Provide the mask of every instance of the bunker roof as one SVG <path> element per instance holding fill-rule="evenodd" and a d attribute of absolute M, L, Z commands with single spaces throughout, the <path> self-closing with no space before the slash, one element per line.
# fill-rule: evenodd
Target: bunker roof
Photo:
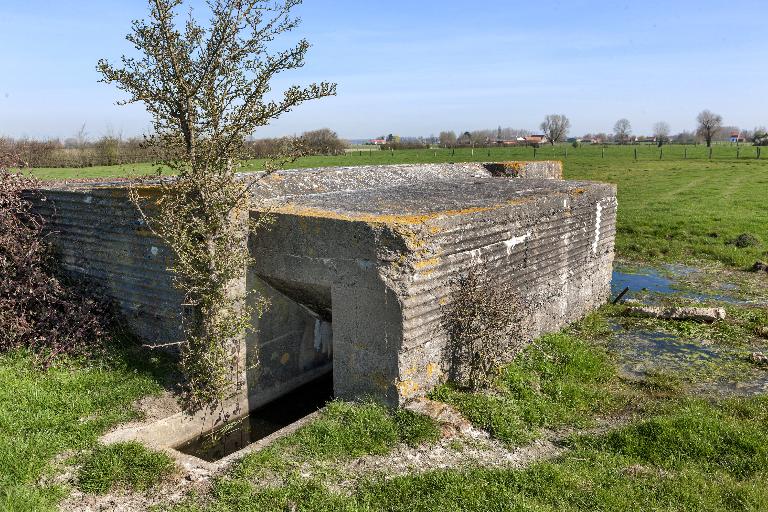
<path fill-rule="evenodd" d="M 514 180 L 508 179 L 458 178 L 444 181 L 421 182 L 360 190 L 347 190 L 294 197 L 284 203 L 272 205 L 268 210 L 274 213 L 355 221 L 389 223 L 417 223 L 436 218 L 487 211 L 525 203 L 544 196 L 583 193 L 590 188 L 611 186 L 587 182 L 536 179 Z"/>

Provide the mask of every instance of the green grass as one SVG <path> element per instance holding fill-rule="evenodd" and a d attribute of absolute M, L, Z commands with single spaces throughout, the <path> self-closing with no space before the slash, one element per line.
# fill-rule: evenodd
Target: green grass
<path fill-rule="evenodd" d="M 460 510 L 465 511 L 609 511 L 644 510 L 667 511 L 756 511 L 768 508 L 768 469 L 768 399 L 752 398 L 719 401 L 689 400 L 667 404 L 649 418 L 602 435 L 576 438 L 570 441 L 571 451 L 555 460 L 537 463 L 523 470 L 474 468 L 431 471 L 421 474 L 392 477 L 376 474 L 360 479 L 349 493 L 331 490 L 318 479 L 304 478 L 295 473 L 288 476 L 284 484 L 274 486 L 239 475 L 215 482 L 211 501 L 207 503 L 198 497 L 174 509 L 178 512 L 185 511 L 377 511 L 403 512 Z"/>
<path fill-rule="evenodd" d="M 576 336 L 569 334 L 546 335 L 530 346 L 511 364 L 502 371 L 495 389 L 486 392 L 466 393 L 446 385 L 433 392 L 433 398 L 453 405 L 478 427 L 486 430 L 495 437 L 511 445 L 522 444 L 537 436 L 540 428 L 584 427 L 589 425 L 596 414 L 613 411 L 625 405 L 625 399 L 617 388 L 616 369 L 603 350 Z"/>
<path fill-rule="evenodd" d="M 95 445 L 99 436 L 111 426 L 134 418 L 135 414 L 129 404 L 140 397 L 160 391 L 160 387 L 147 368 L 136 367 L 130 358 L 118 356 L 100 364 L 77 361 L 62 361 L 55 367 L 47 371 L 39 370 L 30 355 L 17 352 L 0 356 L 0 510 L 52 510 L 65 491 L 57 486 L 38 485 L 39 479 L 49 473 L 52 461 L 58 454 L 88 449 Z"/>
<path fill-rule="evenodd" d="M 262 451 L 244 457 L 234 472 L 241 477 L 280 473 L 300 464 L 347 460 L 369 455 L 384 455 L 399 443 L 415 446 L 436 442 L 440 437 L 440 431 L 436 423 L 428 417 L 405 410 L 400 410 L 393 413 L 380 405 L 372 403 L 354 403 L 334 401 L 325 406 L 318 419 L 303 427 L 293 434 L 277 441 Z"/>
<path fill-rule="evenodd" d="M 126 488 L 141 491 L 149 488 L 175 472 L 176 466 L 174 462 L 167 454 L 151 451 L 139 443 L 130 442 L 128 443 L 119 443 L 106 446 L 99 446 L 86 456 L 83 461 L 78 473 L 78 487 L 84 492 L 94 494 L 104 494 L 116 487 Z"/>
<path fill-rule="evenodd" d="M 742 147 L 739 160 L 734 145 L 715 146 L 713 160 L 709 161 L 707 149 L 701 146 L 687 146 L 688 159 L 684 159 L 684 146 L 664 147 L 664 160 L 659 160 L 659 150 L 652 146 L 638 146 L 638 161 L 634 160 L 634 146 L 606 147 L 604 159 L 600 147 L 569 148 L 565 159 L 565 146 L 538 149 L 536 159 L 560 159 L 564 161 L 566 178 L 617 183 L 620 202 L 616 251 L 623 257 L 639 260 L 675 262 L 716 261 L 732 267 L 746 268 L 759 259 L 765 259 L 768 251 L 768 233 L 765 228 L 768 223 L 768 158 L 755 160 L 753 147 Z M 418 150 L 358 152 L 336 157 L 307 157 L 296 162 L 295 167 L 350 165 L 522 160 L 534 159 L 532 148 L 494 148 L 490 150 L 477 149 L 473 156 L 470 149 L 448 150 Z M 141 164 L 130 166 L 98 167 L 82 169 L 38 169 L 33 172 L 42 179 L 109 177 L 143 174 L 152 171 L 152 165 Z M 728 243 L 743 234 L 755 236 L 759 241 L 758 246 L 741 248 Z M 261 162 L 250 161 L 243 170 L 258 170 Z"/>
<path fill-rule="evenodd" d="M 768 399 L 762 397 L 750 400 L 743 399 L 728 401 L 715 405 L 700 399 L 686 400 L 667 411 L 599 436 L 578 438 L 574 443 L 574 447 L 619 455 L 640 464 L 650 465 L 670 471 L 681 471 L 692 465 L 713 473 L 724 472 L 735 478 L 746 479 L 768 470 Z"/>

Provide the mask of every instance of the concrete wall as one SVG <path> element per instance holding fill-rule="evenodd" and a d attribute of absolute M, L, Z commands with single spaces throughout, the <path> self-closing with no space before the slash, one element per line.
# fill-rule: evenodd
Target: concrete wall
<path fill-rule="evenodd" d="M 448 299 L 451 279 L 483 262 L 493 271 L 499 286 L 511 287 L 520 299 L 519 338 L 511 344 L 522 345 L 543 333 L 556 331 L 605 302 L 609 294 L 617 207 L 614 186 L 537 180 L 466 180 L 420 187 L 416 184 L 363 193 L 340 192 L 299 198 L 272 211 L 275 221 L 270 230 L 257 234 L 251 241 L 257 273 L 309 307 L 331 310 L 334 335 L 334 376 L 336 393 L 343 397 L 375 396 L 395 405 L 424 394 L 448 374 L 450 361 L 446 337 L 441 327 L 441 307 Z M 316 293 L 316 289 L 331 289 L 330 304 Z"/>
<path fill-rule="evenodd" d="M 44 191 L 46 200 L 37 204 L 37 209 L 48 221 L 48 229 L 63 268 L 73 277 L 89 284 L 94 292 L 102 294 L 115 301 L 131 330 L 152 346 L 177 342 L 183 339 L 182 312 L 183 297 L 173 285 L 172 276 L 168 269 L 172 262 L 171 252 L 146 226 L 123 186 L 93 186 L 71 185 L 51 188 Z M 266 284 L 251 270 L 247 275 L 246 288 L 257 292 L 270 301 L 269 313 L 260 317 L 255 314 L 252 321 L 254 328 L 246 338 L 247 376 L 251 406 L 255 407 L 304 383 L 308 380 L 330 370 L 331 352 L 327 326 L 321 326 L 325 337 L 317 349 L 315 332 L 318 320 L 304 308 Z M 153 189 L 145 189 L 141 194 L 153 194 Z M 252 295 L 249 300 L 253 303 L 257 295 Z"/>
<path fill-rule="evenodd" d="M 48 221 L 48 228 L 62 265 L 72 276 L 85 280 L 97 291 L 105 294 L 117 303 L 131 328 L 141 337 L 153 343 L 168 343 L 181 339 L 181 309 L 182 297 L 173 286 L 171 274 L 167 270 L 171 262 L 171 253 L 150 231 L 129 199 L 127 189 L 118 187 L 67 186 L 44 189 L 45 200 L 37 205 L 39 211 Z"/>
<path fill-rule="evenodd" d="M 614 186 L 554 180 L 563 172 L 558 162 L 527 163 L 436 165 L 381 166 L 285 171 L 266 177 L 255 186 L 253 216 L 265 210 L 276 216 L 271 228 L 251 236 L 248 244 L 256 260 L 243 286 L 270 299 L 272 306 L 264 316 L 253 318 L 254 331 L 245 342 L 251 407 L 255 407 L 333 368 L 336 392 L 347 399 L 370 395 L 395 405 L 426 392 L 449 372 L 445 336 L 440 327 L 440 307 L 447 299 L 451 278 L 482 262 L 491 268 L 500 285 L 514 288 L 524 306 L 519 318 L 520 344 L 579 318 L 608 298 L 616 215 Z M 163 344 L 181 339 L 181 299 L 168 271 L 171 254 L 144 225 L 123 184 L 71 184 L 49 186 L 38 209 L 49 221 L 53 239 L 66 271 L 90 282 L 118 303 L 132 329 L 150 343 Z M 510 168 L 518 176 L 542 176 L 548 179 L 509 180 Z M 242 179 L 259 180 L 259 174 L 250 174 Z"/>

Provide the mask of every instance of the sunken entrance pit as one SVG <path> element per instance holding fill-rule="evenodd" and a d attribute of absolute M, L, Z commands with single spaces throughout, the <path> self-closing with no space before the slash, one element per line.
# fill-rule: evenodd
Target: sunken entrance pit
<path fill-rule="evenodd" d="M 254 329 L 244 342 L 248 361 L 259 361 L 248 374 L 248 394 L 240 399 L 241 412 L 252 410 L 332 372 L 334 396 L 346 399 L 372 397 L 395 407 L 425 394 L 448 375 L 450 361 L 441 324 L 441 307 L 448 299 L 452 280 L 473 267 L 487 269 L 500 286 L 511 288 L 520 301 L 520 314 L 515 320 L 520 343 L 559 329 L 605 302 L 610 290 L 617 204 L 614 185 L 561 180 L 562 168 L 558 162 L 420 165 L 290 170 L 267 176 L 254 189 L 251 214 L 254 218 L 268 212 L 273 218 L 269 228 L 250 235 L 249 246 L 255 261 L 242 284 L 245 289 L 255 290 L 271 299 L 271 307 L 262 317 L 253 319 Z M 149 343 L 166 344 L 180 339 L 181 297 L 173 287 L 168 270 L 170 253 L 150 232 L 131 203 L 125 183 L 70 183 L 48 185 L 38 209 L 48 219 L 63 266 L 73 275 L 95 281 L 119 305 L 130 326 Z M 177 439 L 191 439 L 200 424 L 173 427 Z M 242 180 L 259 179 L 259 174 L 243 174 Z"/>

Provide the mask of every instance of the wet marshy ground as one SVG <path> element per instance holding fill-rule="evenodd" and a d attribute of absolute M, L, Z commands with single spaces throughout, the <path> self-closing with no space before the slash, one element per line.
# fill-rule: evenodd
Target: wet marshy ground
<path fill-rule="evenodd" d="M 631 292 L 624 297 L 649 304 L 700 306 L 721 306 L 726 308 L 729 316 L 725 321 L 710 325 L 687 322 L 622 317 L 620 310 L 607 319 L 613 333 L 606 345 L 617 361 L 622 374 L 628 379 L 641 381 L 655 379 L 661 375 L 681 382 L 690 392 L 723 395 L 752 395 L 768 393 L 768 369 L 758 366 L 751 361 L 751 354 L 758 352 L 768 353 L 768 341 L 757 334 L 756 330 L 768 317 L 768 295 L 763 295 L 759 275 L 748 281 L 729 282 L 725 276 L 692 267 L 677 265 L 669 265 L 659 268 L 631 266 L 619 263 L 615 268 L 612 286 L 613 295 L 617 296 L 628 286 Z"/>
<path fill-rule="evenodd" d="M 630 289 L 629 298 L 642 298 L 646 303 L 665 295 L 705 302 L 711 301 L 742 305 L 749 304 L 768 304 L 768 297 L 761 298 L 759 292 L 740 283 L 728 282 L 729 275 L 712 276 L 717 272 L 709 272 L 693 267 L 677 264 L 673 265 L 669 264 L 658 268 L 617 263 L 614 269 L 612 280 L 612 293 L 615 298 L 626 288 Z"/>

